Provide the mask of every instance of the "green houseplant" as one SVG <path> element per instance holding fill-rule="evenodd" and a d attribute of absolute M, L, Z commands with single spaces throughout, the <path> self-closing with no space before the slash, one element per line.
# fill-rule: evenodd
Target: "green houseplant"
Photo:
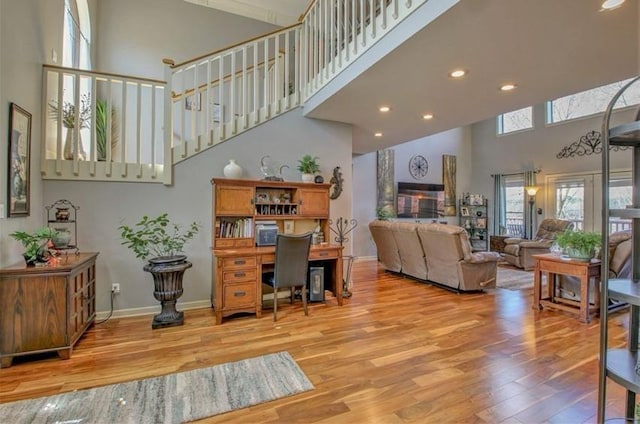
<path fill-rule="evenodd" d="M 96 103 L 96 139 L 97 161 L 106 161 L 108 145 L 112 152 L 118 142 L 118 127 L 117 114 L 115 108 L 111 107 L 110 117 L 111 135 L 111 143 L 107 143 L 108 123 L 108 119 L 109 115 L 106 100 L 98 100 Z"/>
<path fill-rule="evenodd" d="M 307 154 L 298 160 L 298 164 L 297 168 L 302 174 L 302 180 L 306 182 L 313 182 L 314 178 L 314 174 L 319 171 L 318 157 L 313 157 Z"/>
<path fill-rule="evenodd" d="M 153 218 L 144 215 L 141 220 L 132 227 L 125 225 L 119 227 L 122 244 L 130 248 L 135 254 L 137 258 L 147 259 L 148 263 L 142 269 L 152 274 L 154 285 L 154 296 L 161 304 L 161 312 L 153 318 L 152 325 L 153 329 L 179 325 L 184 323 L 184 312 L 176 310 L 176 302 L 183 292 L 183 276 L 185 271 L 192 266 L 192 263 L 186 260 L 186 256 L 182 253 L 185 244 L 196 236 L 200 227 L 195 221 L 185 229 L 171 222 L 166 212 L 157 217 Z"/>
<path fill-rule="evenodd" d="M 25 249 L 23 255 L 27 266 L 32 266 L 39 262 L 46 262 L 47 243 L 55 236 L 56 231 L 48 227 L 42 227 L 31 233 L 23 231 L 16 231 L 10 234 L 11 237 L 20 242 L 21 242 Z"/>
<path fill-rule="evenodd" d="M 562 249 L 565 254 L 574 259 L 587 261 L 594 257 L 596 248 L 600 247 L 602 240 L 601 234 L 594 232 L 586 232 L 578 230 L 567 229 L 567 230 L 556 237 L 555 242 Z"/>

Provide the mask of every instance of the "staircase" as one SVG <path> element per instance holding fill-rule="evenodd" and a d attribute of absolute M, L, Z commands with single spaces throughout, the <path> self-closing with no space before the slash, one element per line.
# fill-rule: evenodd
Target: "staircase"
<path fill-rule="evenodd" d="M 44 179 L 153 182 L 171 185 L 173 165 L 304 104 L 403 20 L 423 4 L 441 0 L 314 0 L 298 24 L 177 64 L 165 58 L 165 81 L 44 65 L 43 76 L 43 133 L 41 172 Z"/>

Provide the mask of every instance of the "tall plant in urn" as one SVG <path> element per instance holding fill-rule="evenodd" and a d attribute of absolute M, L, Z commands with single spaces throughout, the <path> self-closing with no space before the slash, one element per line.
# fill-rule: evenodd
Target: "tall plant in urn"
<path fill-rule="evenodd" d="M 184 312 L 176 310 L 176 301 L 183 293 L 183 275 L 187 268 L 192 267 L 192 263 L 186 260 L 186 255 L 181 254 L 185 244 L 196 236 L 200 226 L 195 222 L 191 223 L 185 230 L 177 224 L 171 223 L 166 212 L 155 218 L 144 217 L 133 227 L 122 225 L 118 228 L 121 232 L 122 244 L 130 248 L 138 258 L 147 259 L 148 263 L 142 269 L 151 273 L 154 281 L 154 297 L 161 302 L 161 313 L 154 316 L 152 324 L 153 329 L 183 324 Z"/>

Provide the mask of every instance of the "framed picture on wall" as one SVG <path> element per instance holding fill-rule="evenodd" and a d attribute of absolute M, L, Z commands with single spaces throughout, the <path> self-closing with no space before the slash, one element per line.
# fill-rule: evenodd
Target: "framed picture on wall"
<path fill-rule="evenodd" d="M 8 197 L 8 217 L 22 217 L 29 216 L 30 210 L 30 153 L 31 123 L 32 115 L 13 102 L 10 106 L 9 127 L 8 160 L 8 185 L 7 189 Z"/>

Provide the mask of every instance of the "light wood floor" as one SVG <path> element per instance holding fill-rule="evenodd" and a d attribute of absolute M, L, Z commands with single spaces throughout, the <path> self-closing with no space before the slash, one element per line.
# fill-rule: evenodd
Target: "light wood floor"
<path fill-rule="evenodd" d="M 531 290 L 512 291 L 499 289 L 479 294 L 457 294 L 382 271 L 373 260 L 354 265 L 354 296 L 339 308 L 333 298 L 325 304 L 313 304 L 309 317 L 304 317 L 300 304 L 282 306 L 279 321 L 274 324 L 269 310 L 258 320 L 253 316 L 233 317 L 216 327 L 211 309 L 185 312 L 185 326 L 151 331 L 150 316 L 111 320 L 91 328 L 78 344 L 70 360 L 60 360 L 55 356 L 16 359 L 12 367 L 0 370 L 0 402 L 6 402 L 198 368 L 279 351 L 289 351 L 317 388 L 302 394 L 203 420 L 210 423 L 268 423 L 272 422 L 337 423 L 572 423 L 595 422 L 597 394 L 598 319 L 588 325 L 579 323 L 575 317 L 558 312 L 531 310 Z M 620 416 L 624 408 L 624 392 L 613 382 L 608 384 L 609 404 L 607 416 Z M 614 314 L 611 335 L 614 343 L 624 346 L 627 312 Z"/>

